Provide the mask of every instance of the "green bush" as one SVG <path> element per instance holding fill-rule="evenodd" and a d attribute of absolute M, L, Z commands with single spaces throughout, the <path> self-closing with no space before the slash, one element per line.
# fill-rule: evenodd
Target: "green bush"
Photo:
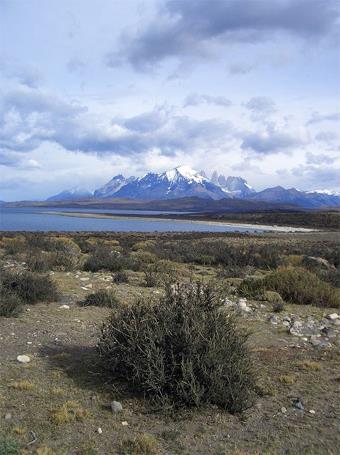
<path fill-rule="evenodd" d="M 58 299 L 58 292 L 55 284 L 48 275 L 33 274 L 35 273 L 25 271 L 21 272 L 6 271 L 1 272 L 0 281 L 3 287 L 11 293 L 14 293 L 22 299 L 24 303 L 30 304 L 34 304 L 38 302 L 50 302 Z"/>
<path fill-rule="evenodd" d="M 14 440 L 0 437 L 0 455 L 19 455 L 19 447 L 18 443 Z"/>
<path fill-rule="evenodd" d="M 28 255 L 28 257 L 26 260 L 27 266 L 30 271 L 35 272 L 41 273 L 46 272 L 52 269 L 49 259 L 49 257 L 41 252 L 35 252 L 31 251 Z"/>
<path fill-rule="evenodd" d="M 18 316 L 22 310 L 23 302 L 21 298 L 16 294 L 9 291 L 1 286 L 0 289 L 0 316 L 5 317 L 13 317 Z"/>
<path fill-rule="evenodd" d="M 305 269 L 297 267 L 283 267 L 269 274 L 264 279 L 248 280 L 244 280 L 239 288 L 239 292 L 245 296 L 257 298 L 266 291 L 269 290 L 278 292 L 286 302 L 308 305 L 314 305 L 322 307 L 340 307 L 340 291 L 329 284 L 319 279 L 317 275 Z"/>
<path fill-rule="evenodd" d="M 79 246 L 70 238 L 58 237 L 38 236 L 34 234 L 29 234 L 27 239 L 28 247 L 26 255 L 27 257 L 26 261 L 29 270 L 37 272 L 45 272 L 49 270 L 56 270 L 67 271 L 74 270 L 79 264 L 81 257 L 81 251 Z"/>
<path fill-rule="evenodd" d="M 113 272 L 121 271 L 124 266 L 124 259 L 120 252 L 114 251 L 110 251 L 107 247 L 103 246 L 99 246 L 90 254 L 86 261 L 84 265 L 84 270 L 94 272 L 105 269 Z"/>
<path fill-rule="evenodd" d="M 160 284 L 160 276 L 158 272 L 157 267 L 154 265 L 148 265 L 144 271 L 144 282 L 146 287 L 154 287 Z"/>
<path fill-rule="evenodd" d="M 141 300 L 130 306 L 120 306 L 102 327 L 98 350 L 105 366 L 114 378 L 128 381 L 136 391 L 144 393 L 159 404 L 177 406 L 198 406 L 204 403 L 213 403 L 233 412 L 242 411 L 253 403 L 256 393 L 256 387 L 254 371 L 246 345 L 248 334 L 238 328 L 236 316 L 220 306 L 220 300 L 211 285 L 198 284 L 190 286 L 177 285 L 167 287 L 165 296 L 157 302 L 153 302 Z"/>
<path fill-rule="evenodd" d="M 84 301 L 80 302 L 81 307 L 82 306 L 94 306 L 114 308 L 118 306 L 119 302 L 117 298 L 112 291 L 106 290 L 100 290 L 96 292 L 91 294 L 90 294 L 86 297 Z"/>

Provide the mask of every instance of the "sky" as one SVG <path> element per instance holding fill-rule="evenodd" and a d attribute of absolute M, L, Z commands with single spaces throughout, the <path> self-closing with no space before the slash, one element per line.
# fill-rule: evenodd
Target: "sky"
<path fill-rule="evenodd" d="M 117 174 L 140 176 L 150 171 L 159 172 L 181 165 L 187 165 L 210 174 L 215 170 L 224 175 L 242 176 L 258 190 L 278 185 L 306 190 L 319 189 L 340 190 L 340 0 L 8 0 L 0 0 L 0 200 L 42 199 L 66 189 L 78 187 L 94 190 Z"/>

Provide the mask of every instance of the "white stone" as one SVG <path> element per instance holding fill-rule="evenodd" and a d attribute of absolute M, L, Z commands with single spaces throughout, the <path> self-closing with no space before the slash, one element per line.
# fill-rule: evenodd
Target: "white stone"
<path fill-rule="evenodd" d="M 315 410 L 311 409 L 310 411 L 309 409 L 309 413 L 314 415 L 315 414 Z"/>
<path fill-rule="evenodd" d="M 17 357 L 17 361 L 20 363 L 25 363 L 23 364 L 29 363 L 31 359 L 30 358 L 29 356 L 25 355 L 18 355 Z"/>
<path fill-rule="evenodd" d="M 97 430 L 98 434 L 102 434 L 102 432 L 103 432 L 101 428 L 99 427 Z"/>
<path fill-rule="evenodd" d="M 126 421 L 122 421 L 122 425 L 124 426 L 128 426 L 128 422 Z"/>
<path fill-rule="evenodd" d="M 58 307 L 61 309 L 70 309 L 70 306 L 65 304 L 62 305 Z"/>
<path fill-rule="evenodd" d="M 116 401 L 112 401 L 111 404 L 111 408 L 113 413 L 117 413 L 122 411 L 123 409 L 122 404 L 120 402 Z"/>
<path fill-rule="evenodd" d="M 339 315 L 337 313 L 334 313 L 327 315 L 327 319 L 332 320 L 330 321 L 334 321 L 338 319 L 339 319 Z"/>

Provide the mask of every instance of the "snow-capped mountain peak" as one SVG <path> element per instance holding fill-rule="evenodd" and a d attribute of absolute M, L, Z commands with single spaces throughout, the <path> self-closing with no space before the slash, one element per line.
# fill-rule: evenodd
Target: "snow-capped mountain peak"
<path fill-rule="evenodd" d="M 195 196 L 203 198 L 220 199 L 228 197 L 219 186 L 215 185 L 208 179 L 204 177 L 198 172 L 187 166 L 179 166 L 161 173 L 149 173 L 138 179 L 122 187 L 119 191 L 115 193 L 115 197 L 139 199 L 165 199 L 189 197 Z"/>
<path fill-rule="evenodd" d="M 207 179 L 198 173 L 198 172 L 191 168 L 187 166 L 180 166 L 173 169 L 167 171 L 162 175 L 165 175 L 169 182 L 174 183 L 178 182 L 179 179 L 185 179 L 189 182 L 201 183 L 205 181 L 207 181 Z"/>

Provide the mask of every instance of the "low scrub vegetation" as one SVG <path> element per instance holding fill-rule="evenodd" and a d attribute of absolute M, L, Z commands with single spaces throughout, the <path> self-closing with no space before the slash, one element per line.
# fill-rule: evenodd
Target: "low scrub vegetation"
<path fill-rule="evenodd" d="M 329 284 L 319 279 L 317 275 L 301 267 L 282 267 L 275 271 L 268 274 L 265 278 L 259 279 L 248 279 L 243 281 L 239 288 L 239 292 L 244 296 L 259 298 L 264 292 L 269 290 L 278 292 L 286 302 L 307 305 L 313 305 L 323 307 L 340 307 L 340 291 Z"/>
<path fill-rule="evenodd" d="M 15 317 L 19 315 L 22 311 L 23 303 L 22 299 L 16 294 L 11 292 L 7 289 L 0 285 L 0 317 Z"/>
<path fill-rule="evenodd" d="M 4 438 L 0 436 L 0 455 L 19 455 L 19 445 L 15 440 L 7 438 Z"/>
<path fill-rule="evenodd" d="M 239 330 L 235 317 L 221 309 L 217 295 L 211 285 L 198 284 L 190 286 L 168 286 L 165 297 L 152 304 L 148 301 L 141 300 L 132 305 L 119 307 L 104 325 L 98 345 L 99 353 L 113 377 L 129 381 L 132 387 L 163 405 L 182 406 L 198 406 L 204 403 L 213 403 L 234 412 L 242 411 L 253 403 L 256 392 L 255 376 L 246 345 L 248 334 Z"/>
<path fill-rule="evenodd" d="M 55 284 L 48 275 L 35 274 L 27 271 L 15 272 L 6 271 L 2 270 L 0 280 L 1 285 L 6 291 L 19 297 L 25 304 L 34 304 L 42 301 L 47 302 L 58 300 L 58 292 Z"/>
<path fill-rule="evenodd" d="M 121 283 L 127 283 L 129 282 L 129 278 L 127 272 L 123 270 L 115 273 L 113 277 L 113 282 L 118 284 Z"/>
<path fill-rule="evenodd" d="M 90 294 L 86 297 L 84 301 L 80 302 L 81 307 L 82 306 L 94 306 L 114 308 L 118 306 L 119 302 L 117 298 L 113 292 L 108 290 L 100 290 L 96 292 L 91 294 Z"/>
<path fill-rule="evenodd" d="M 94 272 L 101 270 L 108 270 L 112 272 L 116 272 L 121 271 L 124 267 L 124 259 L 120 252 L 113 250 L 109 250 L 105 245 L 101 245 L 94 250 L 88 257 L 84 265 L 84 270 Z"/>
<path fill-rule="evenodd" d="M 156 455 L 160 454 L 159 447 L 156 439 L 152 435 L 148 434 L 141 434 L 131 439 L 126 439 L 121 442 L 119 448 L 119 455 Z"/>
<path fill-rule="evenodd" d="M 275 245 L 270 243 L 266 244 L 248 243 L 231 244 L 221 240 L 204 240 L 200 241 L 162 242 L 158 242 L 152 247 L 152 252 L 161 258 L 179 262 L 194 263 L 205 265 L 221 265 L 229 268 L 251 266 L 263 268 L 276 268 L 280 263 L 280 253 Z"/>
<path fill-rule="evenodd" d="M 76 421 L 82 421 L 88 417 L 89 415 L 88 411 L 82 408 L 82 407 L 78 402 L 72 401 L 68 401 L 51 411 L 51 420 L 54 424 L 58 425 L 65 424 Z"/>

